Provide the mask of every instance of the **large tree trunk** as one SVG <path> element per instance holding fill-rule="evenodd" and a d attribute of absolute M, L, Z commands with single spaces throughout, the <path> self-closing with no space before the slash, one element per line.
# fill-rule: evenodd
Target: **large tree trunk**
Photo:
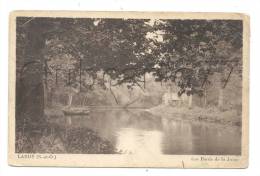
<path fill-rule="evenodd" d="M 46 122 L 44 118 L 44 96 L 43 73 L 43 61 L 42 50 L 45 45 L 45 38 L 43 34 L 42 26 L 32 21 L 26 24 L 27 26 L 27 31 L 25 40 L 17 42 L 17 47 L 26 46 L 24 50 L 25 54 L 17 52 L 17 56 L 21 55 L 24 57 L 19 57 L 19 61 L 17 61 L 17 68 L 21 68 L 20 72 L 21 73 L 17 72 L 17 78 L 21 77 L 16 83 L 16 125 L 19 126 L 25 121 L 30 131 L 33 132 L 35 128 L 39 130 L 39 126 L 43 126 L 44 122 Z M 16 51 L 21 51 L 20 49 Z"/>

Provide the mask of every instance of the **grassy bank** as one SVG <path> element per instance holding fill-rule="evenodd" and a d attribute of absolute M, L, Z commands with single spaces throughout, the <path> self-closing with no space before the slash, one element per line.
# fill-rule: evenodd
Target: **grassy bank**
<path fill-rule="evenodd" d="M 178 120 L 195 121 L 203 121 L 213 123 L 218 123 L 228 125 L 233 125 L 240 126 L 241 124 L 241 114 L 242 113 L 237 110 L 231 110 L 221 111 L 219 110 L 215 107 L 202 108 L 198 107 L 194 107 L 190 109 L 185 107 L 175 107 L 164 105 L 161 105 L 157 106 L 147 110 L 150 114 L 157 116 L 162 116 L 166 118 L 174 119 Z"/>
<path fill-rule="evenodd" d="M 117 152 L 111 142 L 107 140 L 100 137 L 97 133 L 90 129 L 77 127 L 78 128 L 68 128 L 70 127 L 65 128 L 58 126 L 49 124 L 45 130 L 38 134 L 34 134 L 27 131 L 23 132 L 21 131 L 17 132 L 16 141 L 16 153 L 51 153 L 60 154 L 64 153 L 79 154 L 112 154 Z"/>

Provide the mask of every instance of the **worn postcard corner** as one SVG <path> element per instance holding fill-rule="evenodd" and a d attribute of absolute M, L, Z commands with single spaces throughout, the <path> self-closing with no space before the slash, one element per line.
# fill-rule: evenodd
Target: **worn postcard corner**
<path fill-rule="evenodd" d="M 204 168 L 248 168 L 249 74 L 249 16 L 237 13 L 193 13 L 161 12 L 90 12 L 68 11 L 15 11 L 10 14 L 9 95 L 9 146 L 8 161 L 10 166 L 51 166 L 74 167 L 107 167 Z"/>

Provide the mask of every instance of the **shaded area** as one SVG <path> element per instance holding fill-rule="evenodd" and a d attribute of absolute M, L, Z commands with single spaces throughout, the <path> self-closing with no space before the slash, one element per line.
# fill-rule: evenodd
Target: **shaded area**
<path fill-rule="evenodd" d="M 115 149 L 113 145 L 107 140 L 100 138 L 97 133 L 90 129 L 85 127 L 63 127 L 56 125 L 48 124 L 42 134 L 40 133 L 32 135 L 32 133 L 26 131 L 26 129 L 23 131 L 17 130 L 16 144 L 16 153 L 50 153 L 63 154 L 67 153 L 76 154 L 111 154 L 115 153 Z"/>

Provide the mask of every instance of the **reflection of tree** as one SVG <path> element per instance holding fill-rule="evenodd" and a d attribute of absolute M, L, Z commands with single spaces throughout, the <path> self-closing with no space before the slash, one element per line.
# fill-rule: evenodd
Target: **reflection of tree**
<path fill-rule="evenodd" d="M 194 154 L 196 151 L 193 141 L 194 134 L 192 132 L 192 127 L 193 125 L 189 123 L 181 121 L 170 120 L 166 118 L 162 118 L 162 124 L 164 133 L 165 133 L 163 141 L 164 145 L 164 154 Z"/>

